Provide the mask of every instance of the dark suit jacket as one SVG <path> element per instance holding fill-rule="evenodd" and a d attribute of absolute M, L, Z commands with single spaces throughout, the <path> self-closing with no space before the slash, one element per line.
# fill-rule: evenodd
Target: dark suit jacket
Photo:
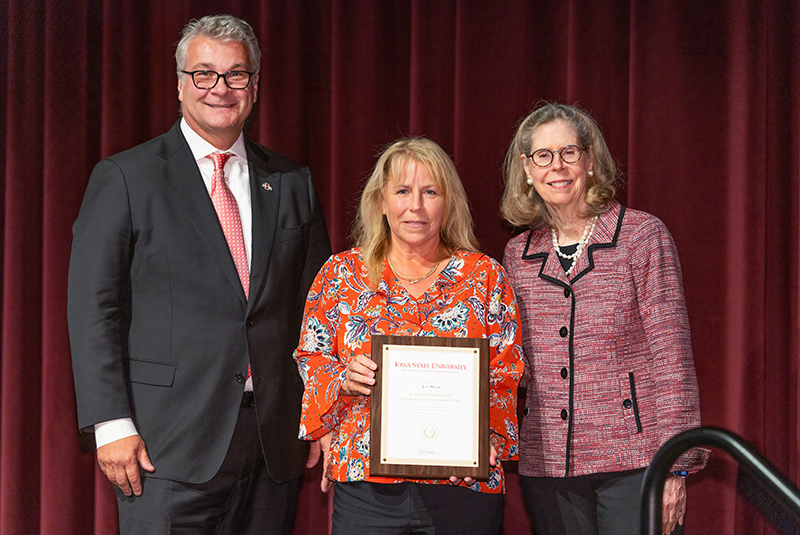
<path fill-rule="evenodd" d="M 303 387 L 292 354 L 297 345 L 305 299 L 313 278 L 331 251 L 323 214 L 308 169 L 251 141 L 246 141 L 250 176 L 253 224 L 250 299 L 246 299 L 218 219 L 189 147 L 177 123 L 168 133 L 99 163 L 93 171 L 76 224 L 70 265 L 68 316 L 80 428 L 117 418 L 132 417 L 156 468 L 155 477 L 195 483 L 210 480 L 222 463 L 233 432 L 241 400 L 249 360 L 252 369 L 259 429 L 270 476 L 279 483 L 301 475 L 306 449 L 297 437 Z"/>

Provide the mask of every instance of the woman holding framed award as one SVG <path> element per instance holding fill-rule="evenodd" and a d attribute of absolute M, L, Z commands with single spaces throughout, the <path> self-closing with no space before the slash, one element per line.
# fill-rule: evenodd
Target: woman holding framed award
<path fill-rule="evenodd" d="M 501 264 L 479 252 L 466 196 L 452 160 L 434 141 L 418 137 L 396 141 L 382 152 L 362 193 L 353 233 L 354 249 L 332 256 L 319 272 L 308 295 L 299 346 L 294 355 L 305 385 L 299 438 L 320 441 L 325 457 L 322 490 L 335 486 L 332 521 L 334 534 L 415 533 L 498 534 L 502 520 L 504 481 L 501 460 L 517 458 L 516 388 L 524 370 L 515 300 Z M 457 478 L 380 477 L 370 474 L 370 441 L 379 439 L 371 433 L 370 407 L 378 366 L 369 356 L 374 335 L 485 339 L 489 340 L 488 421 L 492 460 L 488 479 Z M 447 421 L 422 419 L 419 440 L 433 440 Z M 411 363 L 408 367 L 419 366 L 419 374 L 431 374 L 429 363 Z M 462 364 L 448 364 L 448 371 L 460 370 Z M 428 447 L 420 447 L 420 454 L 428 453 Z"/>

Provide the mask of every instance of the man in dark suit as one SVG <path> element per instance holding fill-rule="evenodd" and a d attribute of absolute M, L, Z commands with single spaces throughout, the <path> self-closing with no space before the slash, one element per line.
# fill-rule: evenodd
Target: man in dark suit
<path fill-rule="evenodd" d="M 182 118 L 168 133 L 100 162 L 93 171 L 74 231 L 69 277 L 69 324 L 80 428 L 95 431 L 98 465 L 117 489 L 122 533 L 287 533 L 290 529 L 307 450 L 297 436 L 303 386 L 291 354 L 297 345 L 305 298 L 315 274 L 331 253 L 326 225 L 308 169 L 243 137 L 243 127 L 257 99 L 260 53 L 257 40 L 247 22 L 223 14 L 187 24 L 176 52 Z"/>

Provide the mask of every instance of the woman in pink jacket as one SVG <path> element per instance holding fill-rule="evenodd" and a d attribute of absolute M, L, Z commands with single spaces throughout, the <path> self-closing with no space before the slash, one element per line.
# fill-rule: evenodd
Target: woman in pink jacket
<path fill-rule="evenodd" d="M 700 424 L 698 391 L 677 251 L 666 226 L 653 215 L 623 207 L 615 199 L 616 168 L 598 127 L 589 115 L 573 106 L 545 103 L 522 121 L 509 148 L 505 164 L 505 191 L 500 211 L 510 224 L 528 229 L 508 242 L 503 259 L 520 307 L 524 349 L 531 367 L 520 433 L 520 475 L 526 506 L 537 534 L 634 534 L 639 532 L 639 494 L 644 471 L 660 446 L 677 433 Z M 664 488 L 663 533 L 681 532 L 686 504 L 685 476 L 702 468 L 707 458 L 703 450 L 692 450 L 677 461 Z"/>

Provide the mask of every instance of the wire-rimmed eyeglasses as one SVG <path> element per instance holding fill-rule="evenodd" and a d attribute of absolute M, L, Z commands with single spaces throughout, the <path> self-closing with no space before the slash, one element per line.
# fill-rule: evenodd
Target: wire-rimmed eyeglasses
<path fill-rule="evenodd" d="M 214 88 L 218 82 L 220 77 L 224 79 L 227 86 L 231 89 L 244 89 L 248 87 L 254 72 L 238 70 L 229 71 L 221 74 L 210 70 L 203 70 L 189 71 L 181 70 L 182 73 L 190 75 L 196 88 L 205 90 Z"/>
<path fill-rule="evenodd" d="M 558 153 L 564 163 L 572 164 L 580 160 L 582 154 L 586 149 L 576 145 L 569 145 L 555 151 L 544 148 L 536 150 L 530 154 L 524 155 L 528 158 L 530 158 L 533 163 L 539 167 L 547 167 L 551 165 L 554 158 L 554 154 Z"/>

